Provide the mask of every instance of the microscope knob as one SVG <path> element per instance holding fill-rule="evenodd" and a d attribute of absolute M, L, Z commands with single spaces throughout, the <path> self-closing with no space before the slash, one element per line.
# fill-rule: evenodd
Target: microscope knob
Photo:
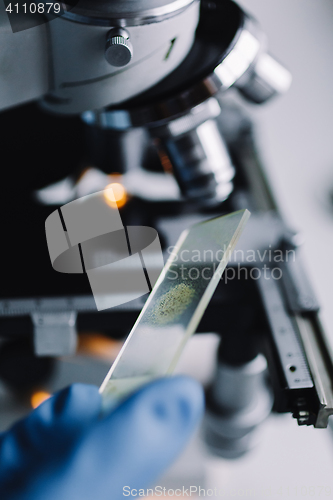
<path fill-rule="evenodd" d="M 107 39 L 105 51 L 105 57 L 108 63 L 113 66 L 117 67 L 121 67 L 127 65 L 131 61 L 133 54 L 133 48 L 131 43 L 129 40 L 129 36 L 125 30 L 121 29 L 122 30 L 112 29 L 107 35 Z"/>

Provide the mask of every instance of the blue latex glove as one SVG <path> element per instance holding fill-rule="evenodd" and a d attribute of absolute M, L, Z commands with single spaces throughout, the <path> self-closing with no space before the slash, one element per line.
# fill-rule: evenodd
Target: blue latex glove
<path fill-rule="evenodd" d="M 203 395 L 201 387 L 194 381 L 185 376 L 158 380 L 148 385 L 132 396 L 105 418 L 100 419 L 101 398 L 95 386 L 75 384 L 46 401 L 28 416 L 0 436 L 0 500 L 124 500 L 123 489 L 126 485 L 132 489 L 147 488 L 175 458 L 185 445 L 199 421 L 203 410 Z"/>

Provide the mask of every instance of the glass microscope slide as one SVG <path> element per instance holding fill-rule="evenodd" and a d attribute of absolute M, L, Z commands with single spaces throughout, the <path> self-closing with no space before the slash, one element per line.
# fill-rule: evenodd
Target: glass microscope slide
<path fill-rule="evenodd" d="M 152 380 L 172 373 L 187 341 L 195 331 L 226 267 L 232 252 L 250 216 L 249 210 L 243 210 L 219 217 L 194 225 L 182 233 L 135 324 L 100 388 L 103 400 L 103 409 L 107 410 L 115 406 L 121 400 L 144 384 Z"/>

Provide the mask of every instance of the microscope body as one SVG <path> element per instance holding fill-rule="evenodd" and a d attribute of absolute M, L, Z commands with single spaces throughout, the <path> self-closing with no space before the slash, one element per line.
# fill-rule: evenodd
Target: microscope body
<path fill-rule="evenodd" d="M 44 24 L 24 29 L 24 13 L 19 14 L 23 19 L 22 31 L 13 32 L 3 3 L 0 7 L 1 13 L 0 36 L 4 50 L 1 55 L 2 63 L 7 69 L 1 74 L 0 109 L 22 103 L 37 98 L 42 100 L 42 107 L 51 112 L 65 114 L 79 114 L 85 111 L 99 109 L 126 101 L 148 89 L 168 75 L 179 65 L 188 53 L 193 43 L 195 32 L 199 19 L 200 0 L 178 1 L 169 12 L 160 14 L 161 8 L 149 9 L 150 16 L 147 20 L 147 11 L 136 6 L 135 18 L 125 19 L 134 13 L 123 13 L 124 18 L 107 19 L 107 22 L 99 19 L 86 21 L 80 17 L 76 20 L 72 11 L 68 11 L 74 18 L 57 17 L 46 19 Z M 108 33 L 114 31 L 115 37 L 121 29 L 129 38 L 131 46 L 131 63 L 121 67 L 114 66 L 108 62 L 105 56 Z"/>

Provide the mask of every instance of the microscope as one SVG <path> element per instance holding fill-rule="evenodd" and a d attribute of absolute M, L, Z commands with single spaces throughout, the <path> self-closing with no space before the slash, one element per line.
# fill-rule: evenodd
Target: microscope
<path fill-rule="evenodd" d="M 46 246 L 44 224 L 51 212 L 63 204 L 115 183 L 122 188 L 118 206 L 124 226 L 148 226 L 157 229 L 166 258 L 182 231 L 194 223 L 247 207 L 252 213 L 250 221 L 198 328 L 198 333 L 215 332 L 221 337 L 214 380 L 207 390 L 206 441 L 213 454 L 236 459 L 254 446 L 257 429 L 272 411 L 292 414 L 299 424 L 325 428 L 333 411 L 333 369 L 331 353 L 319 318 L 319 306 L 298 255 L 299 238 L 280 215 L 257 150 L 253 124 L 240 100 L 244 99 L 259 105 L 289 90 L 291 75 L 268 51 L 266 37 L 254 19 L 231 0 L 80 0 L 74 3 L 20 3 L 15 7 L 7 1 L 0 8 L 1 71 L 0 102 L 3 143 L 2 185 L 7 187 L 1 198 L 4 233 L 1 255 L 8 271 L 3 273 L 0 302 L 0 378 L 11 387 L 28 390 L 49 375 L 54 357 L 74 354 L 77 332 L 89 329 L 117 339 L 125 339 L 148 296 L 98 313 L 85 276 L 56 273 L 51 267 Z M 25 349 L 35 347 L 28 361 Z"/>

